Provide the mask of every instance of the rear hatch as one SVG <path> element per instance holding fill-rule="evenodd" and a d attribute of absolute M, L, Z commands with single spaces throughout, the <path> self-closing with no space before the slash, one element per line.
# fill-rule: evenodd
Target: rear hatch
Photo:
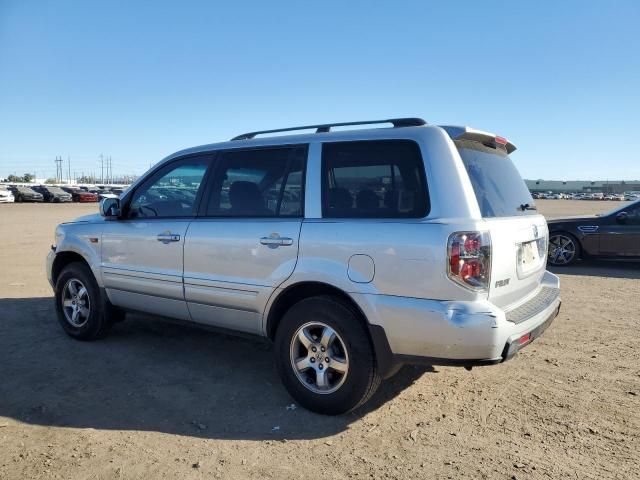
<path fill-rule="evenodd" d="M 452 137 L 462 159 L 472 185 L 481 213 L 491 237 L 491 269 L 489 291 L 489 299 L 496 305 L 502 308 L 515 306 L 534 294 L 539 287 L 546 268 L 548 230 L 545 218 L 537 212 L 533 198 L 509 156 L 516 148 L 504 139 L 488 133 L 467 129 L 451 130 L 445 128 Z"/>

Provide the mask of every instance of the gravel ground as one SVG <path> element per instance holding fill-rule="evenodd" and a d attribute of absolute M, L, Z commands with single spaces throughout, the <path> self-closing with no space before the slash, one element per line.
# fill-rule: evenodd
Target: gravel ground
<path fill-rule="evenodd" d="M 0 234 L 4 240 L 0 255 L 0 479 L 44 478 L 85 479 L 185 478 L 371 478 L 622 479 L 639 478 L 640 455 L 640 264 L 586 262 L 557 272 L 562 280 L 563 309 L 545 334 L 513 360 L 502 365 L 465 370 L 445 367 L 421 368 L 406 367 L 383 386 L 371 402 L 361 411 L 335 418 L 316 415 L 296 407 L 278 381 L 269 344 L 235 338 L 139 316 L 132 316 L 103 341 L 84 344 L 67 338 L 55 321 L 50 290 L 44 275 L 44 261 L 56 223 L 96 210 L 96 205 L 0 205 Z M 547 217 L 602 212 L 618 206 L 609 202 L 539 200 L 536 204 Z"/>

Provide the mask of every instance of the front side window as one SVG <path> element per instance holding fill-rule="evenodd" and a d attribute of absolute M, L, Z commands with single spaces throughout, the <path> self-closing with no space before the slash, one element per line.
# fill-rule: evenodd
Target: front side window
<path fill-rule="evenodd" d="M 179 160 L 154 175 L 140 186 L 134 193 L 129 208 L 128 218 L 182 217 L 195 216 L 197 207 L 196 201 L 206 171 L 208 167 L 208 160 L 201 158 Z"/>
<path fill-rule="evenodd" d="M 303 175 L 307 149 L 306 146 L 284 147 L 226 151 L 220 153 L 216 161 L 217 165 L 207 209 L 207 216 L 236 217 L 301 217 L 303 213 Z"/>
<path fill-rule="evenodd" d="M 322 190 L 323 218 L 423 218 L 429 213 L 429 201 L 423 163 L 419 148 L 415 142 L 407 140 L 381 140 L 379 141 L 365 141 L 324 143 L 322 151 Z"/>
<path fill-rule="evenodd" d="M 625 210 L 628 216 L 627 219 L 627 223 L 634 225 L 640 225 L 640 202 L 636 202 L 638 203 L 632 205 Z"/>

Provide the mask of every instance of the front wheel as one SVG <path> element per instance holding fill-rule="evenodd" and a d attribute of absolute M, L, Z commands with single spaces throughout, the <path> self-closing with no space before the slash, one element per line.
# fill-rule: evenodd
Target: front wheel
<path fill-rule="evenodd" d="M 58 319 L 65 332 L 71 337 L 82 340 L 91 340 L 107 336 L 112 322 L 110 318 L 110 305 L 107 300 L 102 298 L 101 292 L 91 271 L 87 265 L 79 262 L 75 262 L 66 266 L 59 275 L 56 284 L 55 305 Z"/>
<path fill-rule="evenodd" d="M 283 382 L 292 397 L 307 409 L 321 414 L 338 415 L 356 408 L 365 403 L 377 389 L 381 380 L 376 365 L 374 353 L 367 329 L 350 306 L 335 297 L 321 296 L 302 300 L 287 311 L 278 328 L 276 338 L 277 367 Z"/>
<path fill-rule="evenodd" d="M 554 233 L 550 235 L 549 243 L 548 262 L 554 266 L 564 266 L 572 264 L 579 258 L 580 250 L 580 245 L 576 238 L 567 233 Z"/>

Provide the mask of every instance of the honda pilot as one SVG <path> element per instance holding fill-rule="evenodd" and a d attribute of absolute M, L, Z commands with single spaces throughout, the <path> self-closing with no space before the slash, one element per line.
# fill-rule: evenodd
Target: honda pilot
<path fill-rule="evenodd" d="M 557 315 L 560 305 L 559 278 L 546 271 L 548 228 L 510 157 L 517 147 L 501 136 L 471 128 L 429 125 L 417 118 L 318 125 L 245 133 L 227 142 L 194 147 L 172 154 L 152 168 L 118 198 L 105 198 L 99 212 L 58 226 L 47 262 L 48 278 L 54 290 L 57 318 L 68 335 L 84 341 L 103 337 L 129 310 L 267 338 L 274 342 L 274 359 L 286 390 L 303 407 L 325 414 L 342 414 L 365 403 L 383 380 L 393 375 L 404 364 L 453 365 L 467 367 L 504 363 L 539 336 Z"/>

